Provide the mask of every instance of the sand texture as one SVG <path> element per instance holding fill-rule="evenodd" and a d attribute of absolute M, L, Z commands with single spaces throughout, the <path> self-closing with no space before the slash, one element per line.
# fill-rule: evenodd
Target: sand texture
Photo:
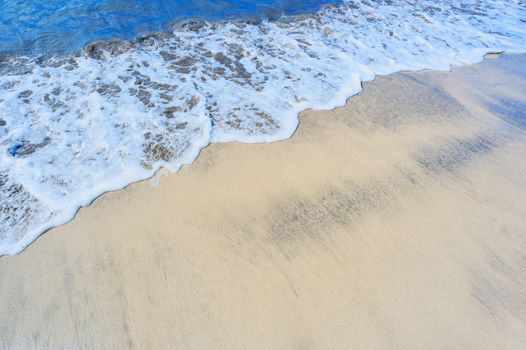
<path fill-rule="evenodd" d="M 456 68 L 451 72 L 398 73 L 364 85 L 364 92 L 350 99 L 347 106 L 331 111 L 308 111 L 302 114 L 300 128 L 291 140 L 269 144 L 214 144 L 203 151 L 196 163 L 175 174 L 160 174 L 153 179 L 101 197 L 66 225 L 49 231 L 18 256 L 0 257 L 0 349 L 15 349 L 349 349 L 526 349 L 526 56 L 505 55 L 473 66 Z"/>

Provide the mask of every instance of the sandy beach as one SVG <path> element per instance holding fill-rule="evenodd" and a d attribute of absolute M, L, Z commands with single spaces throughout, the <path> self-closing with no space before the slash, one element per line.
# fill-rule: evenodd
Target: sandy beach
<path fill-rule="evenodd" d="M 203 150 L 197 161 L 174 174 L 163 172 L 152 179 L 100 197 L 91 206 L 81 209 L 74 220 L 43 235 L 19 255 L 0 257 L 0 349 L 8 349 L 524 349 L 526 345 L 526 114 L 526 55 L 505 55 L 447 72 L 396 73 L 365 84 L 363 93 L 349 99 L 347 106 L 330 111 L 305 111 L 293 139 L 269 144 L 216 143 Z"/>

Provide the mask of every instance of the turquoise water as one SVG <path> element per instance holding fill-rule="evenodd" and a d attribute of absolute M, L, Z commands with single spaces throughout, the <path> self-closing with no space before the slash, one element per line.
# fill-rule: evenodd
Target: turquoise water
<path fill-rule="evenodd" d="M 1 0 L 0 5 L 0 55 L 4 56 L 13 53 L 28 53 L 57 52 L 75 49 L 95 40 L 118 38 L 130 39 L 145 32 L 165 30 L 174 21 L 191 18 L 203 18 L 209 20 L 216 20 L 248 17 L 253 19 L 278 16 L 282 14 L 295 14 L 315 11 L 324 4 L 339 2 L 335 0 L 196 0 L 93 0 Z"/>

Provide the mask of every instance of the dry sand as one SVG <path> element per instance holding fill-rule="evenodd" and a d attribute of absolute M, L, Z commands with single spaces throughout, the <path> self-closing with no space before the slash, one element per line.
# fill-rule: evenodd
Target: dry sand
<path fill-rule="evenodd" d="M 114 193 L 105 194 L 65 226 L 49 231 L 17 257 L 0 257 L 0 348 L 144 349 L 526 349 L 526 56 L 504 56 L 473 66 L 457 68 L 452 72 L 397 73 L 367 84 L 363 93 L 349 100 L 348 106 L 331 111 L 307 111 L 301 116 L 301 125 L 293 139 L 273 144 L 215 144 L 204 150 L 196 163 L 175 174 L 165 174 Z"/>

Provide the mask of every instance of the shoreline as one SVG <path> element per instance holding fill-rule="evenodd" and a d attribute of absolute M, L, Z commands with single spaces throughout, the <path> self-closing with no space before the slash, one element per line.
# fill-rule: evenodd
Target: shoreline
<path fill-rule="evenodd" d="M 43 229 L 36 229 L 41 233 L 28 236 L 13 248 L 4 251 L 0 253 L 0 258 L 3 256 L 15 256 L 24 252 L 33 243 L 49 231 L 65 225 L 74 220 L 80 210 L 91 206 L 93 202 L 102 196 L 109 193 L 121 191 L 127 189 L 129 186 L 146 181 L 150 181 L 161 173 L 168 171 L 173 174 L 178 173 L 184 166 L 190 166 L 197 160 L 201 153 L 212 144 L 237 143 L 252 144 L 266 144 L 286 141 L 291 139 L 300 127 L 301 115 L 309 111 L 333 111 L 339 108 L 345 107 L 349 102 L 349 100 L 363 92 L 364 86 L 378 79 L 378 78 L 395 74 L 433 72 L 450 72 L 456 68 L 460 68 L 480 63 L 487 59 L 495 59 L 505 54 L 512 55 L 526 55 L 523 53 L 507 53 L 503 51 L 490 52 L 482 56 L 481 61 L 463 65 L 451 64 L 448 70 L 427 69 L 417 70 L 403 70 L 398 72 L 381 75 L 376 75 L 370 80 L 362 80 L 360 86 L 360 90 L 354 93 L 348 92 L 342 92 L 340 96 L 348 96 L 342 104 L 337 103 L 335 107 L 331 108 L 308 108 L 298 113 L 296 119 L 296 126 L 289 136 L 285 138 L 279 138 L 283 135 L 274 140 L 267 141 L 257 140 L 251 141 L 225 140 L 213 141 L 213 122 L 211 125 L 208 145 L 200 148 L 195 158 L 191 155 L 179 160 L 175 167 L 168 164 L 162 165 L 152 174 L 144 178 L 129 183 L 122 187 L 106 190 L 79 206 L 72 215 L 64 215 L 72 217 L 70 219 L 56 218 L 55 222 L 47 223 Z M 113 40 L 100 41 L 105 44 L 113 41 Z M 335 98 L 336 101 L 341 98 Z"/>
<path fill-rule="evenodd" d="M 443 13 L 421 3 L 343 3 L 320 11 L 315 15 L 277 23 L 264 21 L 257 25 L 238 25 L 228 22 L 203 27 L 191 24 L 169 36 L 152 35 L 134 43 L 123 41 L 100 42 L 88 46 L 82 54 L 58 59 L 6 59 L 0 65 L 0 135 L 4 150 L 0 155 L 0 175 L 2 182 L 0 193 L 0 253 L 15 253 L 51 226 L 69 221 L 77 210 L 105 192 L 118 189 L 152 176 L 161 167 L 175 169 L 195 158 L 203 147 L 211 142 L 242 141 L 248 143 L 268 142 L 290 138 L 298 124 L 298 113 L 308 108 L 327 109 L 344 104 L 349 97 L 361 91 L 361 83 L 397 71 L 430 69 L 449 70 L 452 65 L 479 62 L 485 53 L 497 50 L 524 51 L 523 37 L 526 32 L 519 18 L 524 11 L 518 4 L 506 6 L 497 0 L 480 5 L 484 10 L 472 14 L 445 2 Z M 411 19 L 407 24 L 398 20 L 405 17 Z"/>
<path fill-rule="evenodd" d="M 298 128 L 291 139 L 265 144 L 215 143 L 205 148 L 195 162 L 170 175 L 163 171 L 152 178 L 100 196 L 88 207 L 80 209 L 75 219 L 42 235 L 20 255 L 0 257 L 0 308 L 8 311 L 0 316 L 0 348 L 22 347 L 85 348 L 101 347 L 206 349 L 211 348 L 357 348 L 492 349 L 498 345 L 514 350 L 526 341 L 526 300 L 522 293 L 526 272 L 524 266 L 526 235 L 523 214 L 525 204 L 526 134 L 519 107 L 526 104 L 524 67 L 526 56 L 505 55 L 470 66 L 454 67 L 451 72 L 428 71 L 395 73 L 364 84 L 362 92 L 350 98 L 345 106 L 329 111 L 307 110 L 301 114 Z"/>

